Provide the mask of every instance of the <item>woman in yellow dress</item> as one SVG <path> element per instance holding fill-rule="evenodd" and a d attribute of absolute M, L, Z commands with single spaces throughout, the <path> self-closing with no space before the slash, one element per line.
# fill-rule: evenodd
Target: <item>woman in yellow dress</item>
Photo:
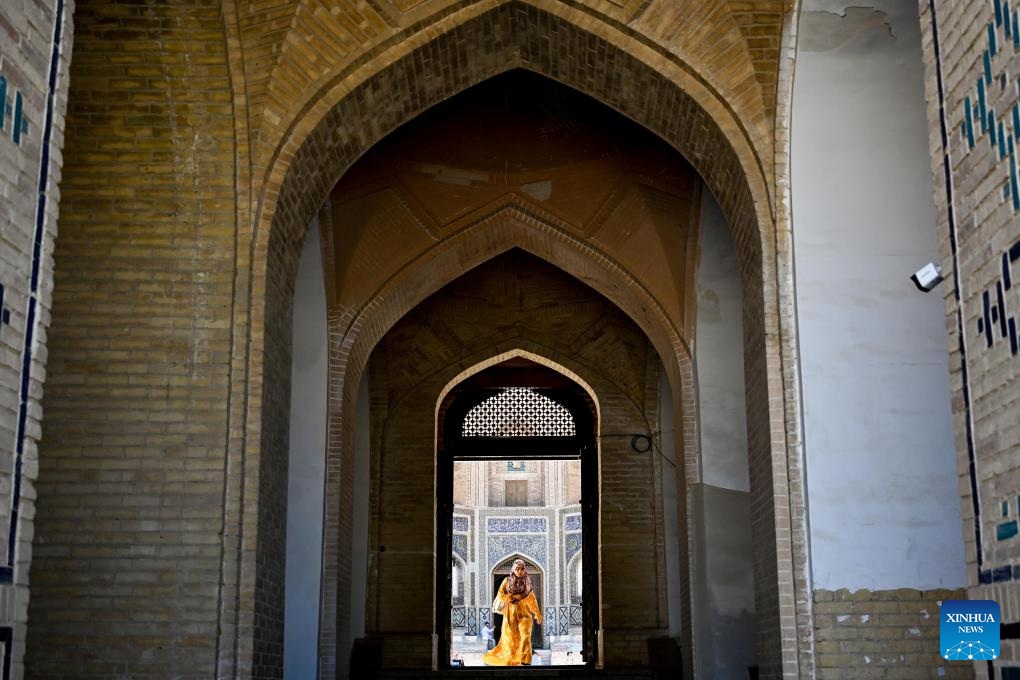
<path fill-rule="evenodd" d="M 483 660 L 487 665 L 505 666 L 530 665 L 532 660 L 532 647 L 531 640 L 533 623 L 532 616 L 540 626 L 542 622 L 541 610 L 534 593 L 531 579 L 526 570 L 524 561 L 519 559 L 514 562 L 510 575 L 505 578 L 498 591 L 497 598 L 505 604 L 499 644 L 483 656 Z"/>

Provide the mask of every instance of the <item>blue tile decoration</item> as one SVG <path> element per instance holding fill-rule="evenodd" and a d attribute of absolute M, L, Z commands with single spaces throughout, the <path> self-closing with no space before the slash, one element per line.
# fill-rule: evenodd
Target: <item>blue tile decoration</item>
<path fill-rule="evenodd" d="M 478 617 L 473 607 L 465 608 L 465 617 L 466 635 L 477 635 L 479 631 Z"/>
<path fill-rule="evenodd" d="M 571 626 L 578 626 L 583 625 L 583 613 L 581 605 L 569 605 L 569 618 Z"/>
<path fill-rule="evenodd" d="M 1020 564 L 1014 565 L 1006 565 L 990 569 L 984 569 L 979 572 L 979 585 L 987 585 L 994 583 L 1007 582 L 1011 581 L 1020 582 Z"/>
<path fill-rule="evenodd" d="M 1018 523 L 1016 519 L 998 524 L 996 528 L 996 537 L 998 541 L 1003 541 L 1011 539 L 1017 536 L 1018 532 Z"/>
<path fill-rule="evenodd" d="M 580 534 L 567 534 L 565 540 L 565 556 L 568 561 L 580 550 L 582 542 Z"/>
<path fill-rule="evenodd" d="M 468 560 L 468 552 L 467 535 L 455 535 L 452 538 L 452 546 L 453 552 L 462 558 L 466 563 Z"/>
<path fill-rule="evenodd" d="M 467 516 L 455 515 L 454 514 L 452 522 L 453 530 L 456 532 L 469 532 L 469 519 Z"/>
<path fill-rule="evenodd" d="M 1000 260 L 1001 267 L 1000 278 L 995 283 L 993 288 L 982 292 L 982 310 L 977 322 L 977 332 L 979 336 L 984 336 L 985 346 L 990 349 L 997 342 L 1008 338 L 1012 356 L 1016 356 L 1020 351 L 1020 342 L 1018 338 L 1016 314 L 1011 314 L 1007 301 L 1009 292 L 1014 288 L 1012 267 L 1020 258 L 1020 240 L 1002 253 Z M 1014 185 L 1012 196 L 1020 196 L 1020 179 L 1015 175 L 1010 178 Z M 1015 150 L 1012 136 L 1007 140 L 1011 151 Z M 1010 171 L 1016 173 L 1015 165 Z"/>
<path fill-rule="evenodd" d="M 565 518 L 565 531 L 580 531 L 582 527 L 581 522 L 582 522 L 580 513 L 573 515 L 567 515 Z"/>
<path fill-rule="evenodd" d="M 557 624 L 558 624 L 558 635 L 569 635 L 569 630 L 570 622 L 568 608 L 567 606 L 560 606 L 559 608 Z"/>
<path fill-rule="evenodd" d="M 526 472 L 527 468 L 526 461 L 506 461 L 506 472 Z"/>
<path fill-rule="evenodd" d="M 0 337 L 2 337 L 3 330 L 3 326 L 10 326 L 10 309 L 5 304 L 5 289 L 2 283 L 0 283 Z"/>
<path fill-rule="evenodd" d="M 14 92 L 13 106 L 8 94 L 12 89 L 4 76 L 0 76 L 0 132 L 10 131 L 12 141 L 19 146 L 24 136 L 28 134 L 29 128 L 29 122 L 24 109 L 24 97 L 20 90 Z M 10 115 L 10 125 L 7 124 L 8 115 Z"/>
<path fill-rule="evenodd" d="M 547 553 L 545 536 L 513 534 L 488 536 L 487 553 L 489 565 L 496 565 L 501 561 L 515 554 L 521 554 L 532 559 L 540 566 L 544 568 L 547 562 L 546 557 Z"/>
<path fill-rule="evenodd" d="M 545 625 L 548 630 L 555 630 L 555 626 L 557 618 L 556 613 L 556 607 L 546 607 L 545 611 L 544 620 Z"/>
<path fill-rule="evenodd" d="M 547 530 L 547 522 L 545 518 L 541 517 L 490 517 L 487 521 L 487 529 L 489 533 L 545 533 Z"/>
<path fill-rule="evenodd" d="M 1003 178 L 1004 190 L 1010 197 L 1013 210 L 1020 211 L 1020 191 L 1018 187 L 1018 161 L 1016 147 L 1012 140 L 1020 137 L 1020 111 L 1015 104 L 1000 117 L 994 109 L 988 89 L 994 81 L 993 71 L 998 71 L 1004 83 L 1006 78 L 1005 66 L 1020 50 L 1020 35 L 1017 12 L 1006 2 L 997 8 L 996 20 L 986 25 L 985 36 L 986 47 L 982 52 L 982 72 L 975 81 L 977 103 L 974 107 L 970 96 L 964 97 L 962 122 L 966 135 L 968 148 L 973 149 L 981 135 L 988 134 L 990 146 L 997 147 L 999 160 L 1007 160 L 1007 168 Z M 981 125 L 976 130 L 973 122 L 975 117 Z M 1000 69 L 995 68 L 994 61 L 999 61 Z"/>
<path fill-rule="evenodd" d="M 454 628 L 464 628 L 466 616 L 464 607 L 453 607 L 451 611 L 451 623 Z"/>
<path fill-rule="evenodd" d="M 490 620 L 490 609 L 487 607 L 482 607 L 478 609 L 478 629 L 480 630 L 484 627 L 485 623 Z"/>

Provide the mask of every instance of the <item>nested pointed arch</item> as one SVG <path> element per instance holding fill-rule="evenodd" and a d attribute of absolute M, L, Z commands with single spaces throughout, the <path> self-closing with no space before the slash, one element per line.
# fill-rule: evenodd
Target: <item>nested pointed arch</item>
<path fill-rule="evenodd" d="M 763 160 L 759 158 L 734 112 L 695 75 L 660 58 L 615 28 L 588 23 L 588 30 L 523 2 L 496 6 L 444 31 L 440 25 L 415 37 L 420 46 L 392 62 L 385 52 L 339 76 L 320 96 L 303 108 L 267 168 L 257 204 L 252 252 L 251 309 L 244 449 L 246 475 L 263 478 L 267 464 L 287 455 L 279 433 L 286 433 L 290 306 L 298 257 L 307 224 L 343 173 L 377 141 L 432 105 L 512 67 L 531 70 L 590 95 L 652 131 L 687 158 L 719 200 L 733 231 L 745 287 L 745 362 L 755 516 L 759 618 L 767 632 L 761 655 L 764 674 L 796 671 L 797 624 L 779 613 L 792 608 L 794 595 L 780 585 L 793 580 L 795 558 L 791 556 L 783 382 L 780 361 L 774 215 Z M 683 394 L 691 354 L 677 327 L 658 300 L 608 254 L 556 228 L 554 221 L 512 204 L 454 235 L 411 262 L 352 308 L 331 311 L 330 444 L 327 456 L 327 485 L 340 485 L 353 460 L 353 412 L 358 383 L 370 352 L 389 327 L 419 301 L 471 267 L 517 246 L 549 261 L 593 287 L 624 310 L 644 330 L 663 359 L 676 394 Z M 349 498 L 340 493 L 327 500 L 320 641 L 322 677 L 336 677 L 350 644 L 343 614 L 349 607 L 349 559 L 345 563 L 341 548 L 350 537 Z M 246 505 L 242 522 L 245 545 L 255 546 L 266 500 L 255 495 Z M 242 550 L 242 573 L 258 574 L 259 547 Z"/>

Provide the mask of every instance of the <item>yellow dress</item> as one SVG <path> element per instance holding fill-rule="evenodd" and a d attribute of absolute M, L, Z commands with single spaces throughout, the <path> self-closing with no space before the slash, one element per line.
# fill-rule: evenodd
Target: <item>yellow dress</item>
<path fill-rule="evenodd" d="M 499 643 L 496 647 L 483 656 L 484 664 L 496 666 L 514 666 L 530 664 L 532 660 L 532 647 L 531 640 L 533 624 L 532 615 L 540 625 L 542 621 L 541 612 L 534 592 L 529 593 L 526 597 L 515 603 L 507 592 L 509 576 L 500 586 L 497 596 L 506 602 Z"/>

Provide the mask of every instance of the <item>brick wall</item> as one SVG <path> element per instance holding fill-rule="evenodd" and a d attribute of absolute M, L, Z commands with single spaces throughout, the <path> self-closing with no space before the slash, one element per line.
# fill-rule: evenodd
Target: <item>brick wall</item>
<path fill-rule="evenodd" d="M 73 39 L 71 18 L 75 3 L 41 0 L 0 5 L 0 151 L 0 371 L 0 553 L 0 663 L 4 680 L 23 677 L 31 558 L 42 411 L 40 403 L 47 360 L 46 336 L 51 316 L 53 277 L 53 252 L 57 221 L 70 56 Z"/>
<path fill-rule="evenodd" d="M 232 200 L 234 125 L 219 2 L 138 4 L 87 2 L 77 6 L 62 205 L 49 353 L 51 369 L 44 406 L 48 415 L 42 441 L 27 666 L 31 677 L 164 676 L 207 678 L 214 675 L 222 532 L 234 224 Z"/>
<path fill-rule="evenodd" d="M 973 677 L 973 669 L 967 664 L 945 662 L 939 654 L 939 608 L 943 600 L 967 599 L 965 590 L 923 590 L 905 589 L 878 591 L 842 589 L 837 591 L 819 590 L 814 591 L 814 618 L 816 630 L 816 649 L 817 679 L 824 680 L 878 678 L 924 679 L 934 677 L 964 679 Z"/>
<path fill-rule="evenodd" d="M 654 33 L 671 15 L 671 5 L 632 4 L 620 17 L 644 21 L 642 38 L 593 9 L 552 3 L 463 3 L 438 11 L 439 3 L 424 3 L 418 24 L 400 19 L 387 29 L 367 19 L 349 23 L 370 35 L 364 51 L 335 50 L 320 64 L 302 57 L 307 34 L 287 41 L 288 62 L 276 83 L 254 82 L 250 92 L 284 103 L 288 116 L 267 116 L 271 144 L 249 158 L 248 123 L 264 112 L 248 109 L 246 72 L 261 78 L 279 53 L 271 45 L 283 25 L 276 8 L 258 2 L 110 3 L 93 0 L 77 12 L 83 41 L 76 51 L 65 215 L 50 349 L 53 372 L 42 479 L 36 586 L 34 662 L 36 673 L 179 672 L 276 675 L 280 656 L 282 532 L 291 288 L 304 229 L 339 176 L 375 141 L 429 106 L 516 63 L 595 95 L 647 126 L 689 157 L 723 203 L 736 236 L 750 301 L 747 305 L 752 444 L 759 467 L 759 564 L 763 641 L 771 656 L 770 674 L 796 664 L 779 643 L 797 637 L 778 612 L 798 599 L 794 578 L 807 559 L 796 555 L 798 499 L 791 521 L 772 497 L 798 485 L 776 453 L 785 445 L 784 386 L 778 361 L 780 346 L 772 224 L 770 126 L 758 112 L 772 107 L 770 61 L 779 46 L 775 34 L 789 3 L 770 2 L 754 11 L 714 14 L 717 3 L 692 3 L 693 16 L 718 19 L 718 32 L 698 33 L 702 58 L 688 59 L 658 45 L 675 37 Z M 430 288 L 430 275 L 454 276 L 502 247 L 527 243 L 540 255 L 610 291 L 643 324 L 660 352 L 680 362 L 683 320 L 667 318 L 658 302 L 599 250 L 565 240 L 549 215 L 526 215 L 517 204 L 480 242 L 435 253 L 434 270 L 408 272 L 407 287 L 360 301 L 355 310 L 336 310 L 330 333 L 341 353 L 332 358 L 329 482 L 338 492 L 327 501 L 322 661 L 325 678 L 344 666 L 349 582 L 349 488 L 342 480 L 351 463 L 347 406 L 357 387 L 342 378 L 360 373 L 376 340 Z M 94 650 L 86 668 L 61 640 Z M 101 628 L 76 622 L 101 609 L 111 619 Z M 141 636 L 131 616 L 152 619 Z M 333 75 L 301 81 L 323 65 Z M 258 45 L 246 63 L 243 52 L 253 37 Z M 742 54 L 753 39 L 751 61 Z"/>
<path fill-rule="evenodd" d="M 938 290 L 945 297 L 959 473 L 970 599 L 995 599 L 1001 604 L 1003 623 L 1020 623 L 1020 536 L 1016 530 L 1020 517 L 1020 421 L 1017 417 L 1017 375 L 1020 359 L 1016 326 L 1020 324 L 1020 290 L 1015 283 L 1020 275 L 1020 180 L 1017 173 L 1020 93 L 1016 75 L 1020 67 L 1020 50 L 1017 43 L 1017 3 L 992 0 L 988 2 L 936 1 L 934 7 L 926 0 L 920 2 L 932 160 L 942 268 L 947 279 Z M 1002 655 L 995 666 L 1020 666 L 1020 639 L 1002 641 Z M 986 664 L 975 664 L 978 677 L 986 676 Z M 947 145 L 943 143 L 943 118 Z"/>

